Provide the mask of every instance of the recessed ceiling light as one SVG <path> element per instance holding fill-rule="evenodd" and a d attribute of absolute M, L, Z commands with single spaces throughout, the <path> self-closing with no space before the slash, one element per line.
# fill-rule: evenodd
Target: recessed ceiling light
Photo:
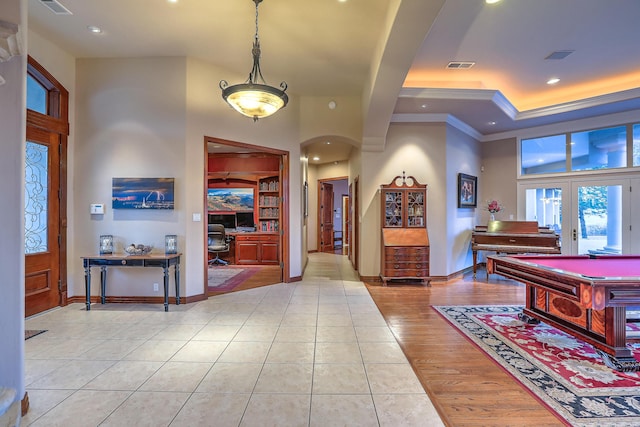
<path fill-rule="evenodd" d="M 337 104 L 334 100 L 331 100 L 328 104 L 328 108 L 332 110 L 336 108 Z"/>
<path fill-rule="evenodd" d="M 311 159 L 314 161 L 318 161 L 321 159 L 317 156 L 315 156 Z"/>
<path fill-rule="evenodd" d="M 91 26 L 87 26 L 87 28 L 90 32 L 95 33 L 102 33 L 102 29 L 96 26 L 90 25 Z"/>
<path fill-rule="evenodd" d="M 499 2 L 500 1 L 502 0 L 485 0 L 486 4 L 494 4 Z"/>
<path fill-rule="evenodd" d="M 427 104 L 423 104 L 420 106 L 422 109 L 425 109 L 429 106 Z"/>
<path fill-rule="evenodd" d="M 494 121 L 489 121 L 488 124 L 489 125 L 493 126 L 494 125 L 497 123 Z"/>
<path fill-rule="evenodd" d="M 332 143 L 330 141 L 326 141 L 325 143 L 326 145 L 330 145 Z"/>
<path fill-rule="evenodd" d="M 561 80 L 558 78 L 553 78 L 549 79 L 546 83 L 549 85 L 552 85 L 557 83 Z"/>
<path fill-rule="evenodd" d="M 174 3 L 172 4 L 178 3 L 178 0 L 167 0 L 168 3 Z"/>

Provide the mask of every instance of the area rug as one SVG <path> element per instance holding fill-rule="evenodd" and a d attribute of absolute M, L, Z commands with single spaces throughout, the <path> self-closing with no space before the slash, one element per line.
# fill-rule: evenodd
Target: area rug
<path fill-rule="evenodd" d="M 517 316 L 523 308 L 518 306 L 433 306 L 440 314 L 542 402 L 569 425 L 581 427 L 630 426 L 640 426 L 640 375 L 636 373 L 621 373 L 606 367 L 592 346 L 546 324 L 530 325 L 521 322 Z M 640 360 L 640 351 L 633 350 L 636 359 Z"/>
<path fill-rule="evenodd" d="M 25 340 L 27 340 L 43 333 L 47 331 L 48 330 L 25 330 Z"/>
<path fill-rule="evenodd" d="M 211 291 L 218 292 L 231 291 L 237 286 L 242 283 L 255 274 L 259 270 L 250 268 L 245 268 L 222 266 L 210 266 L 208 269 L 208 290 Z"/>

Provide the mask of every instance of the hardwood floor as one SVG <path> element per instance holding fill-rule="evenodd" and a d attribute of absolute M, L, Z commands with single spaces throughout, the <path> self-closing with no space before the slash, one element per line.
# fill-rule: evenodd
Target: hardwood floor
<path fill-rule="evenodd" d="M 278 266 L 264 265 L 266 266 L 251 266 L 251 268 L 255 268 L 257 272 L 229 292 L 235 292 L 278 283 L 282 282 L 282 277 L 281 268 Z M 220 295 L 221 294 L 228 293 L 229 291 L 218 292 L 214 291 L 209 291 L 208 296 Z"/>
<path fill-rule="evenodd" d="M 565 424 L 557 418 L 527 391 L 444 320 L 431 306 L 436 305 L 507 305 L 524 303 L 524 285 L 492 275 L 487 284 L 484 271 L 478 271 L 478 281 L 473 281 L 471 272 L 460 279 L 447 282 L 433 282 L 431 287 L 416 285 L 394 284 L 384 287 L 379 283 L 366 283 L 371 295 L 390 327 L 426 391 L 446 424 L 452 426 L 561 426 Z"/>

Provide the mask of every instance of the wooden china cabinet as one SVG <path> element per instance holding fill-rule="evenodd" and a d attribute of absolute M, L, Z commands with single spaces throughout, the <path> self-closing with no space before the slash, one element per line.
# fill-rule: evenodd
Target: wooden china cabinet
<path fill-rule="evenodd" d="M 380 277 L 385 287 L 389 281 L 418 282 L 429 284 L 429 252 L 430 254 L 426 212 L 427 207 L 426 198 L 427 185 L 421 184 L 412 176 L 406 177 L 404 171 L 402 176 L 396 176 L 389 184 L 381 186 L 381 213 L 382 233 Z"/>

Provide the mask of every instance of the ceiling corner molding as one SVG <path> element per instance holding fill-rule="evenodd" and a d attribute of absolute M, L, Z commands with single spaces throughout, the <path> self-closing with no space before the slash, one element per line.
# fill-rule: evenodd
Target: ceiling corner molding
<path fill-rule="evenodd" d="M 520 112 L 515 117 L 515 121 L 548 116 L 558 114 L 596 107 L 614 103 L 621 102 L 637 98 L 640 98 L 640 88 L 636 88 L 627 90 L 583 99 L 539 108 Z"/>
<path fill-rule="evenodd" d="M 392 117 L 391 123 L 445 123 L 454 127 L 464 133 L 479 141 L 480 141 L 483 135 L 466 123 L 451 114 L 443 113 L 438 114 L 434 113 L 424 113 L 422 114 L 394 114 Z"/>
<path fill-rule="evenodd" d="M 20 29 L 18 25 L 10 22 L 0 20 L 0 62 L 8 61 L 11 57 L 22 55 L 22 46 L 20 42 Z"/>
<path fill-rule="evenodd" d="M 492 102 L 502 111 L 514 121 L 519 113 L 517 109 L 499 90 L 487 89 L 471 89 L 449 88 L 402 88 L 399 98 L 422 98 L 427 99 L 450 100 L 485 101 Z"/>

